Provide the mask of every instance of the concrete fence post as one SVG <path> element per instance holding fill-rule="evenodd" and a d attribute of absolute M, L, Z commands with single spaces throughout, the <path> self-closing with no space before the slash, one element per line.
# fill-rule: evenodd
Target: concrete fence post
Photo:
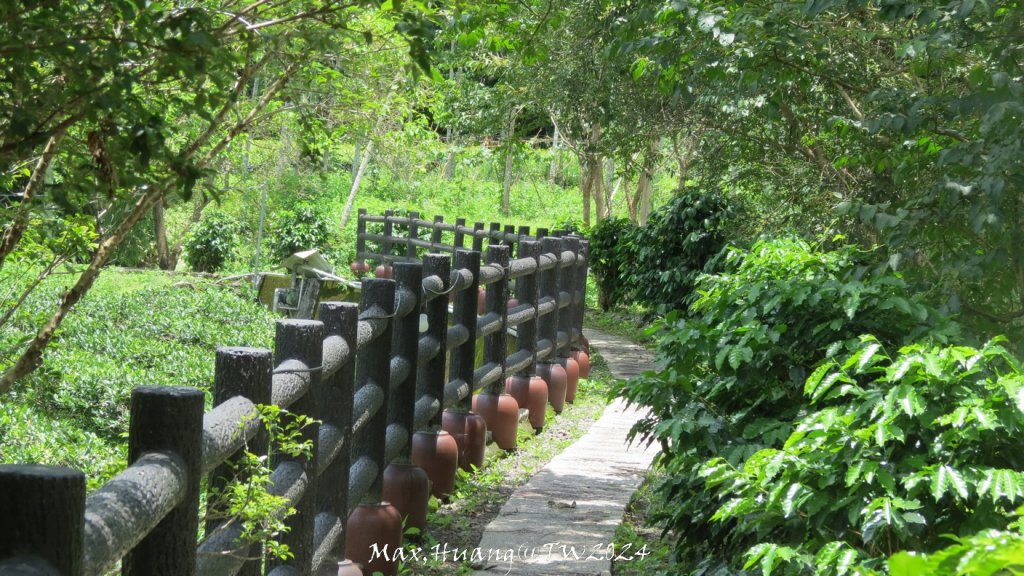
<path fill-rule="evenodd" d="M 320 308 L 320 317 L 324 325 L 324 337 L 341 336 L 347 350 L 346 361 L 329 377 L 322 381 L 321 418 L 324 425 L 331 425 L 344 439 L 341 449 L 328 466 L 321 471 L 317 499 L 317 510 L 337 517 L 343 524 L 347 519 L 350 507 L 348 503 L 353 400 L 357 343 L 358 304 L 346 302 L 323 302 Z M 329 556 L 325 561 L 340 561 L 346 557 L 345 538 L 341 537 L 336 540 L 335 549 L 328 551 Z"/>
<path fill-rule="evenodd" d="M 324 337 L 324 326 L 321 321 L 292 319 L 277 321 L 276 327 L 274 360 L 277 367 L 287 360 L 296 360 L 307 367 L 310 385 L 306 393 L 287 408 L 290 413 L 282 416 L 282 424 L 287 424 L 291 418 L 302 415 L 314 420 L 302 428 L 301 439 L 311 443 L 312 447 L 309 455 L 296 458 L 286 454 L 276 453 L 271 456 L 271 468 L 288 461 L 298 462 L 306 477 L 306 488 L 302 496 L 294 506 L 296 512 L 285 520 L 289 530 L 281 536 L 280 541 L 288 546 L 294 557 L 286 561 L 273 558 L 268 560 L 268 573 L 276 566 L 289 566 L 302 576 L 309 576 L 312 572 L 315 547 L 314 539 L 318 478 L 317 454 L 319 435 L 319 407 L 322 394 L 320 373 L 322 361 L 322 348 Z"/>
<path fill-rule="evenodd" d="M 0 565 L 0 576 L 83 576 L 83 542 L 85 499 L 85 476 L 79 471 L 68 468 L 33 465 L 0 465 Z"/>
<path fill-rule="evenodd" d="M 128 449 L 128 463 L 132 464 L 146 453 L 160 451 L 172 453 L 181 460 L 187 473 L 185 493 L 178 505 L 144 538 L 122 560 L 122 574 L 126 576 L 190 576 L 195 574 L 196 567 L 201 469 L 201 449 L 204 407 L 204 393 L 194 388 L 145 386 L 133 390 L 131 400 Z"/>
<path fill-rule="evenodd" d="M 500 378 L 488 384 L 483 392 L 496 395 L 501 393 L 504 388 L 507 342 L 507 327 L 509 291 L 509 246 L 500 244 L 496 244 L 488 247 L 487 254 L 487 264 L 499 266 L 503 271 L 502 278 L 486 286 L 486 313 L 491 314 L 497 314 L 500 319 L 500 329 L 484 337 L 484 353 L 483 364 L 496 363 L 501 369 Z"/>
<path fill-rule="evenodd" d="M 257 405 L 269 405 L 271 401 L 273 358 L 271 350 L 252 348 L 226 347 L 216 350 L 213 405 L 217 406 L 233 397 L 242 396 Z M 242 456 L 240 451 L 212 471 L 208 478 L 208 489 L 222 490 L 236 474 L 235 465 Z M 261 545 L 255 544 L 236 551 L 240 555 L 254 559 L 246 562 L 237 574 L 243 576 L 259 576 L 263 573 L 261 563 L 257 558 L 261 557 Z M 249 453 L 266 456 L 269 450 L 267 431 L 261 426 L 260 430 L 247 444 Z M 210 534 L 225 521 L 215 518 L 207 518 L 206 533 Z M 242 482 L 247 479 L 244 475 L 239 477 Z"/>
<path fill-rule="evenodd" d="M 468 332 L 468 339 L 451 351 L 449 378 L 463 381 L 468 387 L 466 393 L 461 395 L 456 405 L 459 410 L 466 412 L 471 411 L 472 396 L 474 385 L 474 376 L 477 330 L 477 314 L 481 253 L 477 251 L 457 251 L 455 255 L 455 269 L 467 269 L 472 276 L 472 280 L 469 286 L 456 293 L 453 305 L 454 322 Z"/>

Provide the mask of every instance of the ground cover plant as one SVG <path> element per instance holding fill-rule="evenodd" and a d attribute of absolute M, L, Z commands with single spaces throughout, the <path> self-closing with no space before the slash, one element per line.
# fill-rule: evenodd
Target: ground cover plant
<path fill-rule="evenodd" d="M 128 402 L 132 388 L 142 385 L 192 386 L 208 391 L 213 381 L 214 350 L 220 346 L 242 345 L 272 347 L 274 314 L 238 295 L 234 288 L 219 286 L 209 280 L 185 276 L 170 276 L 157 272 L 121 272 L 110 269 L 63 327 L 41 368 L 20 384 L 0 406 L 0 461 L 41 463 L 77 467 L 86 472 L 91 487 L 98 485 L 125 466 L 122 435 L 127 432 Z M 3 338 L 12 338 L 61 291 L 65 276 L 54 276 L 21 307 Z"/>

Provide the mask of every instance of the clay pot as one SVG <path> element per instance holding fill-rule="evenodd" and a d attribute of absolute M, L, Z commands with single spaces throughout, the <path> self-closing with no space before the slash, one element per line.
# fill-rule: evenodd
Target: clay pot
<path fill-rule="evenodd" d="M 473 411 L 481 415 L 485 420 L 487 427 L 492 433 L 492 439 L 502 450 L 515 450 L 516 446 L 519 410 L 519 405 L 516 399 L 508 394 L 482 394 L 473 395 Z"/>
<path fill-rule="evenodd" d="M 386 467 L 383 476 L 383 488 L 382 499 L 392 503 L 398 510 L 400 515 L 405 521 L 405 527 L 414 527 L 422 531 L 425 527 L 430 491 L 430 481 L 425 471 L 415 464 L 404 462 L 393 462 Z"/>
<path fill-rule="evenodd" d="M 384 502 L 377 504 L 358 505 L 350 515 L 345 530 L 347 557 L 361 566 L 364 573 L 371 574 L 378 571 L 387 576 L 394 576 L 397 572 L 397 563 L 392 555 L 372 554 L 374 543 L 380 551 L 386 546 L 389 551 L 400 547 L 402 540 L 402 526 L 401 517 L 397 509 L 391 503 Z"/>
<path fill-rule="evenodd" d="M 584 379 L 589 378 L 590 372 L 590 362 L 589 353 L 584 350 L 575 350 L 571 352 L 571 357 L 576 360 L 579 367 L 579 377 Z"/>
<path fill-rule="evenodd" d="M 348 559 L 335 563 L 325 563 L 317 572 L 317 576 L 363 576 L 363 573 L 357 564 Z"/>
<path fill-rule="evenodd" d="M 543 430 L 546 417 L 546 407 L 549 391 L 547 384 L 540 376 L 527 377 L 514 375 L 506 379 L 505 389 L 519 404 L 519 408 L 526 408 L 529 412 L 529 422 L 536 432 Z"/>
<path fill-rule="evenodd" d="M 516 298 L 510 298 L 507 302 L 507 308 L 508 310 L 512 310 L 514 308 L 519 305 L 519 300 Z"/>
<path fill-rule="evenodd" d="M 537 366 L 537 374 L 545 381 L 548 391 L 548 400 L 557 415 L 562 412 L 566 398 L 567 382 L 567 377 L 564 369 L 560 364 L 554 363 L 539 363 Z"/>
<path fill-rule="evenodd" d="M 484 288 L 480 287 L 478 291 L 478 295 L 477 310 L 478 315 L 482 315 L 486 313 L 486 292 Z"/>
<path fill-rule="evenodd" d="M 573 403 L 577 392 L 580 373 L 578 362 L 570 357 L 560 357 L 557 362 L 565 369 L 567 377 L 567 383 L 566 388 L 565 401 L 569 403 Z"/>
<path fill-rule="evenodd" d="M 447 410 L 443 413 L 442 422 L 442 428 L 454 437 L 458 447 L 458 465 L 464 470 L 471 472 L 474 466 L 478 468 L 482 466 L 485 454 L 487 425 L 484 420 L 479 414 L 472 412 L 463 412 L 452 410 Z"/>
<path fill-rule="evenodd" d="M 458 463 L 458 446 L 453 436 L 442 430 L 437 431 L 418 431 L 413 436 L 411 458 L 412 462 L 424 470 L 431 482 L 431 494 L 440 499 L 447 499 L 453 491 Z"/>

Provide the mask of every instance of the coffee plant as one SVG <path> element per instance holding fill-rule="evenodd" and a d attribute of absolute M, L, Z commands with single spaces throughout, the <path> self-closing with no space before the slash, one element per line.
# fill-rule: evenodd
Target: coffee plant
<path fill-rule="evenodd" d="M 761 240 L 748 250 L 732 249 L 724 257 L 720 274 L 699 276 L 694 287 L 698 295 L 686 316 L 674 311 L 656 324 L 661 371 L 648 373 L 621 386 L 618 392 L 632 403 L 650 407 L 650 415 L 635 426 L 634 435 L 662 444 L 659 463 L 667 473 L 659 488 L 662 499 L 675 503 L 661 517 L 676 537 L 679 557 L 698 566 L 697 573 L 742 569 L 742 554 L 767 534 L 738 530 L 736 518 L 721 522 L 723 502 L 705 485 L 708 462 L 721 462 L 739 470 L 749 458 L 765 450 L 780 450 L 811 408 L 804 396 L 804 383 L 825 359 L 859 348 L 861 334 L 874 333 L 880 345 L 899 346 L 924 337 L 942 342 L 956 333 L 956 326 L 940 317 L 913 296 L 898 276 L 868 274 L 869 255 L 849 246 L 827 251 L 795 238 Z"/>
<path fill-rule="evenodd" d="M 184 243 L 186 261 L 193 270 L 201 272 L 215 272 L 222 269 L 231 256 L 235 246 L 238 226 L 234 219 L 220 211 L 211 211 L 204 215 L 203 219 L 196 225 L 187 237 Z"/>
<path fill-rule="evenodd" d="M 622 301 L 629 292 L 633 267 L 628 252 L 633 247 L 632 240 L 636 234 L 637 226 L 625 218 L 610 218 L 601 221 L 592 228 L 590 238 L 589 270 L 594 276 L 598 289 L 598 303 L 602 310 L 608 311 Z"/>

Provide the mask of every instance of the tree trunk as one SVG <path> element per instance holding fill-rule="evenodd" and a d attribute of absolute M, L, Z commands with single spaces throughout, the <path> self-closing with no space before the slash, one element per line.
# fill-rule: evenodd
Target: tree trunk
<path fill-rule="evenodd" d="M 172 259 L 168 244 L 163 202 L 161 201 L 154 205 L 152 211 L 158 261 L 160 269 L 166 271 L 173 270 L 176 264 Z"/>
<path fill-rule="evenodd" d="M 583 204 L 583 216 L 584 224 L 589 227 L 591 223 L 591 202 L 592 180 L 591 171 L 588 162 L 589 162 L 587 153 L 579 155 L 580 173 L 580 187 Z"/>
<path fill-rule="evenodd" d="M 357 137 L 354 144 L 354 148 L 353 159 L 351 167 L 352 178 L 355 179 L 358 173 L 358 169 L 362 162 L 362 140 Z"/>
<path fill-rule="evenodd" d="M 0 236 L 0 268 L 2 268 L 6 257 L 13 251 L 20 241 L 30 221 L 30 212 L 33 198 L 38 190 L 42 187 L 47 173 L 61 141 L 66 133 L 66 129 L 61 129 L 49 138 L 22 194 L 21 203 L 13 219 Z"/>
<path fill-rule="evenodd" d="M 508 121 L 506 125 L 504 138 L 505 162 L 501 211 L 503 215 L 509 215 L 510 211 L 510 198 L 512 183 L 512 173 L 514 157 L 513 142 L 515 131 L 516 118 L 520 109 L 515 109 L 510 112 Z"/>
<path fill-rule="evenodd" d="M 591 130 L 589 146 L 591 157 L 591 166 L 593 182 L 591 186 L 593 195 L 595 202 L 595 223 L 604 219 L 606 211 L 605 198 L 603 188 L 604 177 L 603 172 L 603 157 L 598 151 L 601 137 L 603 132 L 600 124 L 595 123 Z"/>
<path fill-rule="evenodd" d="M 344 229 L 350 217 L 351 210 L 357 193 L 369 162 L 373 147 L 373 141 L 369 140 L 363 153 L 351 186 L 341 220 L 341 228 Z"/>
<path fill-rule="evenodd" d="M 650 213 L 651 207 L 651 193 L 653 186 L 653 178 L 659 152 L 660 142 L 658 138 L 651 142 L 644 160 L 643 167 L 638 180 L 637 191 L 635 198 L 637 205 L 637 224 L 643 226 L 646 222 Z"/>
<path fill-rule="evenodd" d="M 552 156 L 549 169 L 548 180 L 553 183 L 561 180 L 561 141 L 559 129 L 557 124 L 554 124 L 554 131 L 552 139 Z"/>

